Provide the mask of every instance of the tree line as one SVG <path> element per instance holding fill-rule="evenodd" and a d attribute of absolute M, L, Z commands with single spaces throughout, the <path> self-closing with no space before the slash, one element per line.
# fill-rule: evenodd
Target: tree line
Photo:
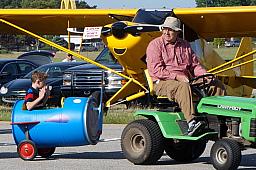
<path fill-rule="evenodd" d="M 218 7 L 235 6 L 251 6 L 256 5 L 256 0 L 195 0 L 197 7 Z"/>
<path fill-rule="evenodd" d="M 52 50 L 52 48 L 44 44 L 37 41 L 33 38 L 29 36 L 21 35 L 0 35 L 0 53 L 5 53 L 9 51 L 26 51 L 30 50 L 41 49 Z M 0 0 L 0 8 L 3 9 L 27 8 L 46 9 L 59 9 L 61 4 L 61 0 Z M 67 43 L 64 39 L 57 36 L 51 35 L 47 35 L 43 37 L 46 38 L 60 45 L 67 47 Z M 88 2 L 82 1 L 76 1 L 76 7 L 79 9 L 90 9 L 97 8 L 97 6 L 95 5 L 91 6 L 86 3 Z"/>
<path fill-rule="evenodd" d="M 38 9 L 53 8 L 53 9 L 60 8 L 61 0 L 1 0 L 0 3 L 0 8 L 4 9 L 17 8 L 34 8 Z M 94 5 L 92 6 L 88 5 L 86 1 L 77 0 L 76 3 L 77 8 L 81 9 L 86 8 L 95 8 L 98 6 Z"/>

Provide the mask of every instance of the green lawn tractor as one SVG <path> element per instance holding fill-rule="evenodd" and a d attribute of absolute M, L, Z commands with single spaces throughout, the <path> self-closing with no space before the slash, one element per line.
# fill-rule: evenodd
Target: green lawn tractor
<path fill-rule="evenodd" d="M 121 146 L 125 156 L 128 160 L 135 164 L 154 164 L 160 159 L 164 151 L 171 158 L 179 162 L 189 162 L 199 158 L 206 148 L 206 143 L 209 141 L 215 141 L 210 152 L 210 156 L 211 162 L 216 169 L 225 170 L 237 169 L 241 161 L 241 151 L 247 148 L 252 148 L 256 146 L 256 99 L 252 98 L 246 98 L 230 96 L 206 96 L 213 79 L 211 76 L 211 83 L 206 83 L 205 78 L 213 75 L 204 75 L 193 80 L 203 79 L 202 83 L 191 85 L 191 88 L 194 93 L 201 95 L 201 98 L 196 105 L 198 118 L 205 122 L 205 127 L 195 136 L 191 136 L 185 135 L 188 128 L 183 113 L 170 108 L 164 109 L 158 109 L 140 110 L 135 113 L 136 116 L 144 117 L 144 119 L 135 120 L 126 126 L 122 133 L 121 142 Z"/>

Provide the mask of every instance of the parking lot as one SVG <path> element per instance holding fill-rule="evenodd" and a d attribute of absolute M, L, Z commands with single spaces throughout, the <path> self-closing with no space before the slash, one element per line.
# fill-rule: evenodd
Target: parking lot
<path fill-rule="evenodd" d="M 177 163 L 176 161 L 169 159 L 169 157 L 165 155 L 161 158 L 157 165 L 143 166 L 138 165 L 134 165 L 125 159 L 120 147 L 120 140 L 116 139 L 120 137 L 121 133 L 125 125 L 104 125 L 102 139 L 108 140 L 105 142 L 101 142 L 96 145 L 75 147 L 65 147 L 57 148 L 53 156 L 49 159 L 43 159 L 38 157 L 33 161 L 24 161 L 19 158 L 16 150 L 16 146 L 12 138 L 11 127 L 8 122 L 0 122 L 0 165 L 1 169 L 19 169 L 23 170 L 28 169 L 72 169 L 92 169 L 96 170 L 101 169 L 138 169 L 142 170 L 157 169 L 162 169 L 183 170 L 187 169 L 192 170 L 202 170 L 213 169 L 213 168 L 209 161 L 209 154 L 212 143 L 213 142 L 209 142 L 206 150 L 200 158 L 192 162 L 193 163 L 183 164 Z M 251 149 L 242 152 L 243 158 L 239 169 L 254 170 L 256 169 L 256 155 L 255 150 Z"/>

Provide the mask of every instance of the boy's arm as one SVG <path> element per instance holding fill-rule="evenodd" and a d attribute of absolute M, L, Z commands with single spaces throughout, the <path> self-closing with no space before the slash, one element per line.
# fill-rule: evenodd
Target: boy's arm
<path fill-rule="evenodd" d="M 39 106 L 38 103 L 43 99 L 39 97 L 37 99 L 31 102 L 26 102 L 27 111 L 28 110 L 32 110 L 34 108 Z"/>
<path fill-rule="evenodd" d="M 33 108 L 41 106 L 42 105 L 38 105 L 39 102 L 44 98 L 46 91 L 46 87 L 43 87 L 41 90 L 40 88 L 39 97 L 33 101 L 29 102 L 30 101 L 26 102 L 26 106 L 28 110 L 32 110 Z"/>

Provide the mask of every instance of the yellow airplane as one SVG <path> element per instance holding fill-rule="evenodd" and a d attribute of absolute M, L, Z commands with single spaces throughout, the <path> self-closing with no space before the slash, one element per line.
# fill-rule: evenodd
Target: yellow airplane
<path fill-rule="evenodd" d="M 181 36 L 191 42 L 194 49 L 203 64 L 210 72 L 220 76 L 221 80 L 228 85 L 228 95 L 246 96 L 249 97 L 256 84 L 253 75 L 253 55 L 256 51 L 252 51 L 251 42 L 251 37 L 255 36 L 256 32 L 254 22 L 251 22 L 256 14 L 256 6 L 249 7 L 196 8 L 178 8 L 170 10 L 165 9 L 159 10 L 127 9 L 49 9 L 0 9 L 0 34 L 28 34 L 51 46 L 85 60 L 102 68 L 113 72 L 129 80 L 106 104 L 108 107 L 121 101 L 129 101 L 145 95 L 149 92 L 146 82 L 144 71 L 146 68 L 145 57 L 146 47 L 150 41 L 161 34 L 161 25 L 167 16 L 174 16 L 180 19 L 183 24 L 183 33 Z M 38 35 L 53 34 L 67 34 L 67 28 L 83 28 L 91 26 L 103 26 L 101 37 L 105 43 L 124 69 L 124 75 L 91 60 L 84 56 L 58 45 L 43 38 Z M 215 51 L 211 49 L 205 39 L 216 37 L 244 37 L 236 54 L 234 60 L 227 62 L 217 55 Z"/>

